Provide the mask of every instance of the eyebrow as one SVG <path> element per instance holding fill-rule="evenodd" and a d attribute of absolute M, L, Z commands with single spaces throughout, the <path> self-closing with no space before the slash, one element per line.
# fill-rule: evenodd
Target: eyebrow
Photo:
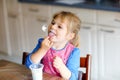
<path fill-rule="evenodd" d="M 61 23 L 66 23 L 62 20 L 59 21 L 61 22 L 56 24 L 61 25 L 59 26 L 63 27 L 65 26 Z M 56 23 L 56 20 L 57 19 L 54 19 L 51 21 Z"/>

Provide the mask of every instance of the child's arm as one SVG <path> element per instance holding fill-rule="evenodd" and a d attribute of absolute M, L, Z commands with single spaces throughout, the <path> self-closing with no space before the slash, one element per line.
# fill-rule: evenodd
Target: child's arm
<path fill-rule="evenodd" d="M 38 41 L 38 43 L 31 53 L 27 56 L 25 64 L 28 69 L 30 65 L 33 64 L 35 63 L 31 60 L 31 56 L 35 53 L 41 48 L 42 44 L 42 42 L 45 40 L 42 38 L 41 37 Z M 40 62 L 40 58 L 39 61 L 37 61 Z M 36 63 L 37 63 L 37 62 L 36 62 Z"/>
<path fill-rule="evenodd" d="M 79 48 L 74 48 L 74 49 L 71 54 L 68 60 L 66 65 L 67 67 L 71 72 L 71 76 L 69 80 L 78 80 L 78 70 L 80 66 L 80 52 Z"/>
<path fill-rule="evenodd" d="M 42 42 L 41 46 L 35 53 L 31 55 L 31 59 L 33 63 L 39 63 L 42 58 L 43 58 L 46 53 L 51 47 L 53 43 L 49 40 L 49 37 L 46 37 Z"/>

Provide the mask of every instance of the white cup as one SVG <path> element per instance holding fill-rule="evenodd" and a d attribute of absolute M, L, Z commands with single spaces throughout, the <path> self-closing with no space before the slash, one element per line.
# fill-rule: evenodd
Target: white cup
<path fill-rule="evenodd" d="M 32 64 L 31 66 L 30 64 L 30 68 L 32 73 L 33 80 L 42 80 L 43 75 L 43 71 L 41 70 L 43 70 L 43 66 L 45 65 L 41 64 Z"/>

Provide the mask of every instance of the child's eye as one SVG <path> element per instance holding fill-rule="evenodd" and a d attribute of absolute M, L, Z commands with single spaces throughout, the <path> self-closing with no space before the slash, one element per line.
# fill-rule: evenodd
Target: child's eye
<path fill-rule="evenodd" d="M 58 28 L 62 29 L 61 25 L 60 27 L 59 25 Z"/>
<path fill-rule="evenodd" d="M 54 25 L 55 23 L 56 22 L 52 21 L 51 24 Z"/>

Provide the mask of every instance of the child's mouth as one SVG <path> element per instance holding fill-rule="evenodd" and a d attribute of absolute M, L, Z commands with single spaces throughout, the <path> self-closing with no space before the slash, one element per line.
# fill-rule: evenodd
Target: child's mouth
<path fill-rule="evenodd" d="M 54 36 L 55 36 L 55 32 L 54 34 L 51 30 L 48 35 L 50 38 Z"/>

